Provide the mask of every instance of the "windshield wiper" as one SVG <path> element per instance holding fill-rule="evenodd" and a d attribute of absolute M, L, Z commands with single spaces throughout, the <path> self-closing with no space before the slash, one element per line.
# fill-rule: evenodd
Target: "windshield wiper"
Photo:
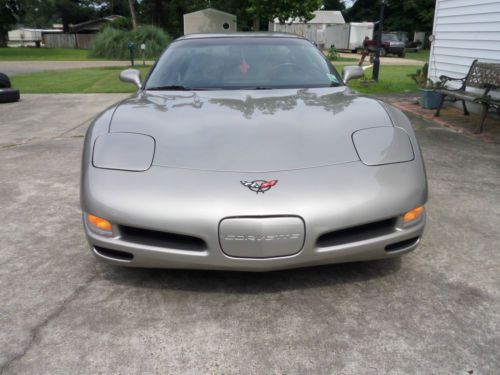
<path fill-rule="evenodd" d="M 146 90 L 157 90 L 155 91 L 167 90 L 184 91 L 193 90 L 189 88 L 181 85 L 166 85 L 164 86 L 158 86 L 154 87 L 146 88 Z"/>

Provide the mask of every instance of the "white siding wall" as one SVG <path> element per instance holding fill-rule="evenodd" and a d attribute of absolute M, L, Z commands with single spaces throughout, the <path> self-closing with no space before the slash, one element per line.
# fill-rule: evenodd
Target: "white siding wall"
<path fill-rule="evenodd" d="M 454 77 L 462 77 L 466 75 L 471 64 L 474 59 L 486 62 L 495 62 L 500 63 L 500 0 L 436 0 L 436 4 L 433 34 L 436 38 L 432 44 L 429 68 L 429 76 L 434 79 L 443 74 Z"/>

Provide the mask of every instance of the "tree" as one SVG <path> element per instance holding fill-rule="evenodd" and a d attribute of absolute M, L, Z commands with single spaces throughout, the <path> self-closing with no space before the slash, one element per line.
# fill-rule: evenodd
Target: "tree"
<path fill-rule="evenodd" d="M 284 23 L 289 19 L 299 18 L 307 21 L 313 18 L 313 12 L 321 8 L 322 2 L 321 0 L 250 0 L 249 13 L 253 15 L 255 19 L 263 20 L 268 22 L 278 18 L 280 23 Z"/>
<path fill-rule="evenodd" d="M 386 0 L 385 18 L 384 22 L 386 30 L 414 32 L 415 31 L 432 31 L 434 12 L 435 0 Z M 381 0 L 356 0 L 351 8 L 347 9 L 346 14 L 346 20 L 350 22 L 371 21 L 378 21 L 380 9 Z"/>
<path fill-rule="evenodd" d="M 0 47 L 6 46 L 7 42 L 7 38 L 8 32 L 17 22 L 23 11 L 22 10 L 19 3 L 15 0 L 0 0 Z"/>
<path fill-rule="evenodd" d="M 343 0 L 323 0 L 323 10 L 332 10 L 345 11 L 346 7 Z"/>
<path fill-rule="evenodd" d="M 129 5 L 131 18 L 132 24 L 132 29 L 135 30 L 137 29 L 136 17 L 135 8 L 135 0 L 129 0 Z"/>

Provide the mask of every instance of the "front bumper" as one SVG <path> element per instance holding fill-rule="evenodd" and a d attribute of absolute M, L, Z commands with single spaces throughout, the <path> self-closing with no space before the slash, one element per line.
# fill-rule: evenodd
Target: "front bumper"
<path fill-rule="evenodd" d="M 82 179 L 82 211 L 104 218 L 114 224 L 113 233 L 108 237 L 98 234 L 85 221 L 85 232 L 92 251 L 99 259 L 118 265 L 134 267 L 265 271 L 346 262 L 361 261 L 393 257 L 415 249 L 418 245 L 425 226 L 425 214 L 410 225 L 402 225 L 402 215 L 413 208 L 424 205 L 427 199 L 427 187 L 424 168 L 419 159 L 415 161 L 372 167 L 356 162 L 299 170 L 260 173 L 189 170 L 153 166 L 147 171 L 139 173 L 88 168 Z M 300 247 L 294 242 L 289 250 L 276 241 L 276 251 L 271 247 L 269 258 L 258 246 L 261 258 L 250 256 L 251 251 L 240 252 L 237 247 L 227 248 L 219 236 L 227 229 L 226 235 L 242 235 L 246 241 L 257 237 L 262 233 L 278 238 L 300 234 Z M 223 223 L 229 218 L 263 219 L 278 217 L 294 217 L 295 229 L 291 231 L 289 226 L 276 232 L 266 232 L 264 226 L 254 225 L 248 234 L 244 228 L 231 232 L 235 227 L 224 227 Z M 276 179 L 280 182 L 267 192 L 257 194 L 241 184 L 240 180 Z M 299 221 L 303 222 L 303 231 L 295 233 L 300 228 Z M 182 182 L 182 186 L 171 182 Z"/>
<path fill-rule="evenodd" d="M 415 249 L 420 242 L 425 224 L 424 216 L 408 228 L 400 228 L 396 225 L 392 232 L 370 238 L 332 246 L 319 246 L 313 228 L 308 232 L 306 222 L 306 237 L 303 246 L 299 252 L 292 255 L 267 258 L 245 258 L 228 256 L 221 250 L 216 229 L 213 234 L 213 240 L 206 241 L 207 247 L 201 251 L 182 250 L 134 243 L 123 239 L 119 233 L 110 239 L 93 232 L 87 223 L 84 224 L 88 241 L 95 256 L 105 262 L 121 266 L 155 268 L 175 268 L 250 271 L 267 271 L 337 263 L 363 261 L 395 257 Z"/>

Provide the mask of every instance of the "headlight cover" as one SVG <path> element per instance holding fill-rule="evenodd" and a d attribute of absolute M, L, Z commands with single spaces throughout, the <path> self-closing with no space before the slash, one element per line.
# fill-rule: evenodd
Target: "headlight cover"
<path fill-rule="evenodd" d="M 153 160 L 155 149 L 155 140 L 150 136 L 142 134 L 130 133 L 108 133 L 100 136 L 96 139 L 93 150 L 92 160 L 94 167 L 98 168 L 131 171 L 145 171 L 150 168 Z"/>
<path fill-rule="evenodd" d="M 411 142 L 408 135 L 403 129 L 396 127 L 375 127 L 357 131 L 353 133 L 352 138 L 355 148 L 361 161 L 366 165 L 373 166 L 412 161 L 415 157 Z"/>

